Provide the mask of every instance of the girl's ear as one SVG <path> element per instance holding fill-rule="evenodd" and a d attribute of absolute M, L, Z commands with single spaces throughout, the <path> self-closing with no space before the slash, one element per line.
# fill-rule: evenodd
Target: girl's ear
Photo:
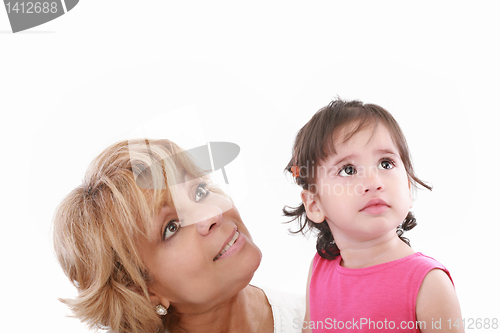
<path fill-rule="evenodd" d="M 415 191 L 412 185 L 410 178 L 408 176 L 408 183 L 410 199 L 411 200 L 410 205 L 410 210 L 413 206 L 414 200 L 414 193 Z"/>
<path fill-rule="evenodd" d="M 303 190 L 301 193 L 301 197 L 305 208 L 307 217 L 312 221 L 316 223 L 321 223 L 325 220 L 325 216 L 322 211 L 318 199 L 314 194 L 307 190 Z"/>

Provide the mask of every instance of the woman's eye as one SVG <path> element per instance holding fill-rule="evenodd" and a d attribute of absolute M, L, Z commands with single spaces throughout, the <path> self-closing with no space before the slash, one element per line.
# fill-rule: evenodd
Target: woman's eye
<path fill-rule="evenodd" d="M 207 189 L 207 185 L 204 183 L 202 183 L 198 185 L 198 186 L 195 193 L 195 202 L 198 202 L 208 195 L 211 192 Z"/>
<path fill-rule="evenodd" d="M 351 176 L 357 173 L 357 172 L 356 168 L 352 165 L 346 165 L 342 167 L 338 174 L 339 176 L 344 177 Z"/>
<path fill-rule="evenodd" d="M 382 160 L 379 164 L 379 169 L 390 169 L 394 168 L 394 162 L 390 160 Z"/>
<path fill-rule="evenodd" d="M 163 237 L 165 240 L 171 237 L 180 229 L 181 225 L 181 223 L 180 222 L 176 220 L 171 220 L 167 225 L 164 231 L 164 233 Z"/>

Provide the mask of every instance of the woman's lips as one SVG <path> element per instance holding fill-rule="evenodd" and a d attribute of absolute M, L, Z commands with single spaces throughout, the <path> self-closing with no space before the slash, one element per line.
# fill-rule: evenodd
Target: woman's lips
<path fill-rule="evenodd" d="M 365 212 L 371 214 L 376 214 L 374 215 L 380 214 L 384 212 L 390 207 L 386 202 L 381 199 L 372 199 L 359 211 Z"/>
<path fill-rule="evenodd" d="M 239 240 L 240 236 L 240 234 L 236 228 L 235 230 L 223 247 L 221 250 L 213 260 L 214 261 L 218 260 L 221 257 L 232 248 L 235 243 Z"/>

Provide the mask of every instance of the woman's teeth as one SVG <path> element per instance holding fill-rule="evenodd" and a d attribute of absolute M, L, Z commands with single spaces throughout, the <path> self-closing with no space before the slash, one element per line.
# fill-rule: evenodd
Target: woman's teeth
<path fill-rule="evenodd" d="M 237 230 L 231 240 L 221 251 L 214 259 L 214 261 L 216 260 L 226 252 L 235 242 L 239 236 L 239 232 Z"/>

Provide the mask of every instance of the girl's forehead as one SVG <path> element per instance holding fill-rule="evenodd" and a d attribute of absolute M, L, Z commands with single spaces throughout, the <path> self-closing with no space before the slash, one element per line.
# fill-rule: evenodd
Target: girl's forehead
<path fill-rule="evenodd" d="M 375 148 L 396 150 L 393 152 L 399 154 L 396 144 L 392 135 L 385 125 L 380 123 L 376 123 L 361 127 L 355 124 L 346 125 L 344 128 L 340 129 L 339 133 L 333 135 L 332 143 L 333 145 L 333 154 L 335 155 L 340 153 L 345 150 L 363 148 L 361 147 L 375 146 Z"/>
<path fill-rule="evenodd" d="M 359 140 L 360 135 L 364 137 L 368 134 L 370 134 L 368 139 L 372 138 L 379 126 L 378 123 L 362 123 L 358 121 L 354 121 L 340 127 L 333 131 L 332 136 L 332 144 L 334 149 L 338 147 L 346 145 L 352 143 L 353 140 Z"/>

